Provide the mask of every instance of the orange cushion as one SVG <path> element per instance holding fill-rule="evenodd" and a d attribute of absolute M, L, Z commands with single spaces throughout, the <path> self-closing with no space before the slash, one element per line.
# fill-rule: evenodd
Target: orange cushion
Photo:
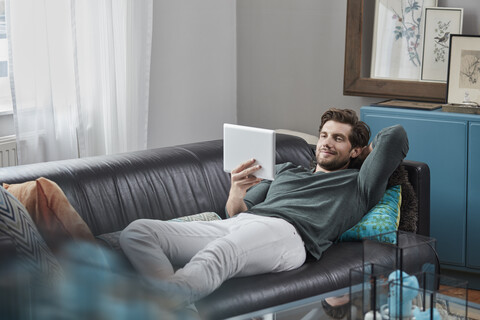
<path fill-rule="evenodd" d="M 36 225 L 40 233 L 52 250 L 56 250 L 62 245 L 64 241 L 75 240 L 85 240 L 95 242 L 94 237 L 89 228 L 84 221 L 69 202 L 61 188 L 54 182 L 48 179 L 41 177 L 34 181 L 30 181 L 20 184 L 2 185 L 23 204 L 31 216 Z"/>

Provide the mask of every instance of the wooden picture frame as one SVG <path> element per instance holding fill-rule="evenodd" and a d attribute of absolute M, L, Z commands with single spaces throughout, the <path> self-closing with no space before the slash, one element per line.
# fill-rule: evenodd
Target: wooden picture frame
<path fill-rule="evenodd" d="M 449 34 L 461 34 L 463 25 L 463 8 L 433 7 L 425 8 L 424 27 L 424 31 L 423 60 L 421 78 L 422 81 L 435 81 L 446 82 L 448 70 Z"/>
<path fill-rule="evenodd" d="M 345 41 L 344 85 L 343 90 L 344 95 L 373 97 L 403 99 L 420 101 L 445 102 L 446 87 L 446 83 L 399 80 L 376 79 L 362 74 L 362 51 L 364 24 L 364 0 L 347 0 L 346 34 Z"/>

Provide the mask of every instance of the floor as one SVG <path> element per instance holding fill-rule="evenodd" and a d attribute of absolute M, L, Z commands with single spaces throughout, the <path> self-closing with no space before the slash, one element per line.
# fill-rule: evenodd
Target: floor
<path fill-rule="evenodd" d="M 480 291 L 478 290 L 473 290 L 469 289 L 468 292 L 468 301 L 480 304 Z M 456 296 L 460 298 L 464 298 L 464 289 L 448 289 L 450 293 L 447 295 L 452 296 Z M 449 287 L 444 286 L 441 286 L 440 289 L 441 291 L 445 290 Z"/>
<path fill-rule="evenodd" d="M 478 303 L 476 304 L 480 304 L 480 291 L 476 290 L 468 290 L 468 301 Z"/>
<path fill-rule="evenodd" d="M 480 291 L 476 290 L 468 290 L 468 301 L 470 302 L 474 302 L 478 304 L 480 304 Z M 472 310 L 470 307 L 468 310 L 468 319 L 479 320 L 480 320 L 480 311 L 478 310 Z"/>
<path fill-rule="evenodd" d="M 479 304 L 480 304 L 480 291 L 478 290 L 473 290 L 469 289 L 468 292 L 468 296 L 467 298 L 469 302 L 473 302 Z M 470 320 L 480 320 L 480 310 L 478 309 L 468 308 L 468 315 L 467 319 Z M 449 295 L 454 296 L 461 298 L 465 295 L 464 290 L 451 290 Z M 445 289 L 448 287 L 442 286 L 441 285 L 440 290 Z"/>

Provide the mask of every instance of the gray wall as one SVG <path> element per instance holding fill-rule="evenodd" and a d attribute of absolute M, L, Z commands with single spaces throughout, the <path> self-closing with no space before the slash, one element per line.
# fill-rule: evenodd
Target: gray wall
<path fill-rule="evenodd" d="M 379 100 L 367 98 L 343 96 L 344 56 L 346 16 L 346 0 L 237 0 L 237 7 L 237 98 L 237 108 L 238 120 L 240 124 L 259 126 L 270 128 L 283 128 L 317 134 L 321 115 L 329 107 L 349 107 L 359 111 L 360 107 Z"/>
<path fill-rule="evenodd" d="M 449 7 L 462 8 L 464 9 L 463 26 L 463 34 L 480 35 L 480 2 L 477 0 L 438 0 L 438 6 L 443 7 Z"/>
<path fill-rule="evenodd" d="M 346 0 L 237 0 L 237 114 L 239 124 L 259 126 L 270 128 L 283 128 L 317 134 L 321 114 L 330 106 L 347 107 L 359 111 L 360 107 L 383 99 L 343 96 L 343 83 L 346 15 Z M 439 0 L 439 6 L 464 7 L 464 33 L 479 34 L 480 1 L 476 0 Z"/>
<path fill-rule="evenodd" d="M 382 99 L 343 96 L 343 84 L 346 13 L 346 0 L 154 0 L 154 22 L 150 90 L 150 109 L 148 139 L 148 148 L 221 138 L 223 122 L 229 122 L 271 128 L 283 128 L 317 134 L 320 115 L 330 106 L 349 107 L 358 111 L 362 106 Z M 464 7 L 464 33 L 480 34 L 480 8 L 478 0 L 439 0 L 439 6 Z M 12 115 L 0 117 L 0 134 L 13 134 Z"/>
<path fill-rule="evenodd" d="M 153 42 L 152 47 L 149 113 L 148 147 L 151 148 L 221 138 L 224 122 L 236 123 L 236 29 L 235 0 L 153 0 Z"/>

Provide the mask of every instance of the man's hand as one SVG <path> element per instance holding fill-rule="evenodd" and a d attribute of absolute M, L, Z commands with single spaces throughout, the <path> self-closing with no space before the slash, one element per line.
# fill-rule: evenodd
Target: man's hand
<path fill-rule="evenodd" d="M 359 156 L 358 155 L 359 160 L 360 160 L 364 161 L 371 152 L 373 150 L 372 145 L 371 143 L 364 147 L 363 148 Z"/>
<path fill-rule="evenodd" d="M 256 159 L 252 159 L 243 163 L 234 169 L 231 173 L 231 186 L 226 206 L 227 211 L 230 216 L 233 216 L 239 213 L 248 210 L 243 200 L 248 189 L 255 185 L 259 183 L 262 179 L 255 177 L 254 173 L 261 169 L 261 165 L 254 165 Z"/>

